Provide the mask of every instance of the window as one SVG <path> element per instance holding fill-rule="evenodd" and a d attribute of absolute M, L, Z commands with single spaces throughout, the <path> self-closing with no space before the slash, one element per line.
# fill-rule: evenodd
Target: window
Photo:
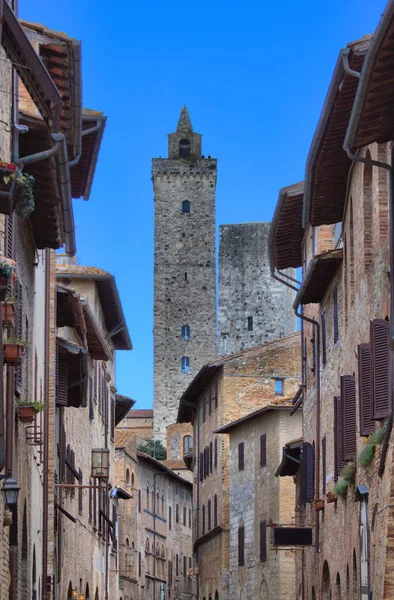
<path fill-rule="evenodd" d="M 202 535 L 205 535 L 205 505 L 203 505 L 202 508 Z"/>
<path fill-rule="evenodd" d="M 265 468 L 266 464 L 266 434 L 262 434 L 260 437 L 260 466 Z"/>
<path fill-rule="evenodd" d="M 183 574 L 185 578 L 187 574 L 187 558 L 185 555 L 183 558 Z"/>
<path fill-rule="evenodd" d="M 183 326 L 182 327 L 181 334 L 183 339 L 186 340 L 190 340 L 191 334 L 191 330 L 189 325 L 185 325 Z"/>
<path fill-rule="evenodd" d="M 179 520 L 179 504 L 176 504 L 176 521 L 178 524 Z"/>
<path fill-rule="evenodd" d="M 333 316 L 334 344 L 338 343 L 339 335 L 338 310 L 338 289 L 337 286 L 334 290 L 333 295 Z"/>
<path fill-rule="evenodd" d="M 150 496 L 149 492 L 149 489 L 147 486 L 146 491 L 146 506 L 148 511 L 150 509 L 149 494 Z"/>
<path fill-rule="evenodd" d="M 346 434 L 343 439 L 343 457 L 345 461 L 355 459 L 357 454 L 357 434 L 356 411 L 355 377 L 351 375 L 341 376 L 341 396 L 343 427 L 342 431 L 347 433 Z"/>
<path fill-rule="evenodd" d="M 359 401 L 360 429 L 360 436 L 368 436 L 375 431 L 375 423 L 373 418 L 372 399 L 371 359 L 371 349 L 370 344 L 364 343 L 359 345 L 358 349 Z"/>
<path fill-rule="evenodd" d="M 126 470 L 126 487 L 129 487 L 130 485 L 130 472 L 128 468 Z"/>
<path fill-rule="evenodd" d="M 188 516 L 189 516 L 188 523 L 189 528 L 193 527 L 192 526 L 192 512 L 190 508 L 189 507 Z"/>
<path fill-rule="evenodd" d="M 190 209 L 191 205 L 189 201 L 188 200 L 184 200 L 182 203 L 182 213 L 190 213 Z"/>
<path fill-rule="evenodd" d="M 142 567 L 142 561 L 141 552 L 139 552 L 138 555 L 138 571 L 139 577 L 141 577 Z"/>
<path fill-rule="evenodd" d="M 193 439 L 191 435 L 185 435 L 183 439 L 183 453 L 184 455 L 192 453 L 193 449 Z"/>
<path fill-rule="evenodd" d="M 208 531 L 210 531 L 212 527 L 210 526 L 212 525 L 211 520 L 211 501 L 209 498 L 207 507 L 208 519 Z"/>
<path fill-rule="evenodd" d="M 212 442 L 210 442 L 209 451 L 209 465 L 210 473 L 212 473 L 213 469 L 213 446 Z"/>
<path fill-rule="evenodd" d="M 218 523 L 218 499 L 216 494 L 215 493 L 214 500 L 214 506 L 213 523 L 214 527 L 217 527 Z"/>
<path fill-rule="evenodd" d="M 326 437 L 325 435 L 322 439 L 322 490 L 323 498 L 326 494 L 326 490 L 327 468 L 327 448 Z"/>
<path fill-rule="evenodd" d="M 179 156 L 183 158 L 189 157 L 191 152 L 190 144 L 190 140 L 186 139 L 182 139 L 179 143 Z"/>
<path fill-rule="evenodd" d="M 200 455 L 199 464 L 199 478 L 200 482 L 202 482 L 204 478 L 204 455 L 201 451 Z"/>
<path fill-rule="evenodd" d="M 140 514 L 141 510 L 141 491 L 139 488 L 138 493 L 138 511 Z"/>
<path fill-rule="evenodd" d="M 185 373 L 190 371 L 190 361 L 189 357 L 182 357 L 181 362 L 181 371 Z"/>
<path fill-rule="evenodd" d="M 244 527 L 243 525 L 238 528 L 238 565 L 243 567 L 245 563 L 244 558 Z"/>
<path fill-rule="evenodd" d="M 261 521 L 260 524 L 260 560 L 261 562 L 265 562 L 267 557 L 266 538 L 266 521 Z"/>
<path fill-rule="evenodd" d="M 321 314 L 321 332 L 322 354 L 322 360 L 323 366 L 325 366 L 327 358 L 326 345 L 326 312 L 324 309 Z"/>
<path fill-rule="evenodd" d="M 248 318 L 248 331 L 253 331 L 253 318 L 254 317 L 250 316 Z"/>
<path fill-rule="evenodd" d="M 187 522 L 187 509 L 185 505 L 183 508 L 183 525 L 186 526 Z"/>
<path fill-rule="evenodd" d="M 275 378 L 274 383 L 275 394 L 278 395 L 283 395 L 283 379 L 281 378 Z"/>
<path fill-rule="evenodd" d="M 214 445 L 214 468 L 216 469 L 218 465 L 218 442 L 217 438 L 215 438 Z"/>
<path fill-rule="evenodd" d="M 179 556 L 180 555 L 176 554 L 176 576 L 179 576 Z"/>
<path fill-rule="evenodd" d="M 187 272 L 184 273 L 184 279 L 186 283 L 188 280 Z"/>
<path fill-rule="evenodd" d="M 244 470 L 244 442 L 242 442 L 238 444 L 238 470 L 240 471 Z"/>

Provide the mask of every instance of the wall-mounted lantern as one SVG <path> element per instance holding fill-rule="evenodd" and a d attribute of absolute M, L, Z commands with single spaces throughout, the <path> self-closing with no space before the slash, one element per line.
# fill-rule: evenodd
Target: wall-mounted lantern
<path fill-rule="evenodd" d="M 72 593 L 72 600 L 78 600 L 79 593 L 78 592 L 77 588 L 73 588 Z"/>
<path fill-rule="evenodd" d="M 108 479 L 109 477 L 110 450 L 103 448 L 92 449 L 92 470 L 91 474 L 92 478 Z"/>
<path fill-rule="evenodd" d="M 20 489 L 20 487 L 15 479 L 11 477 L 6 477 L 2 490 L 4 495 L 5 504 L 10 508 L 16 506 Z"/>

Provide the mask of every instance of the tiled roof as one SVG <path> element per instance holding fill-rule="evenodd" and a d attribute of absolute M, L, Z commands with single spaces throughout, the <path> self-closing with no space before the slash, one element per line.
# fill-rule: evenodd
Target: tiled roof
<path fill-rule="evenodd" d="M 153 410 L 151 409 L 136 409 L 134 410 L 130 410 L 127 416 L 127 418 L 153 418 Z"/>
<path fill-rule="evenodd" d="M 121 448 L 126 446 L 128 442 L 135 434 L 134 432 L 130 430 L 126 430 L 116 429 L 115 432 L 115 447 Z"/>
<path fill-rule="evenodd" d="M 293 407 L 288 400 L 282 401 L 275 402 L 277 403 L 272 402 L 268 405 L 250 413 L 247 415 L 231 422 L 215 430 L 214 433 L 228 433 L 234 428 L 267 412 L 274 410 L 278 410 L 282 409 L 289 410 Z"/>
<path fill-rule="evenodd" d="M 187 468 L 183 459 L 169 459 L 161 461 L 164 465 L 173 470 L 183 469 L 186 470 Z"/>

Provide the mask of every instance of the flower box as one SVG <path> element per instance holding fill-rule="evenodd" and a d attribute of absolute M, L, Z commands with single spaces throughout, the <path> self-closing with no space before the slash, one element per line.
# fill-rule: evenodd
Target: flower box
<path fill-rule="evenodd" d="M 14 194 L 19 176 L 21 175 L 23 165 L 19 163 L 17 164 L 0 161 L 0 213 L 4 214 L 11 215 L 14 209 L 14 204 L 15 198 Z"/>
<path fill-rule="evenodd" d="M 24 352 L 24 344 L 15 342 L 10 343 L 5 340 L 4 347 L 4 363 L 9 366 L 16 365 L 20 365 L 22 361 L 22 357 Z"/>
<path fill-rule="evenodd" d="M 332 491 L 328 491 L 326 495 L 326 499 L 327 503 L 331 503 L 336 502 L 337 499 L 334 492 Z"/>
<path fill-rule="evenodd" d="M 315 510 L 318 511 L 322 511 L 324 508 L 324 500 L 318 499 L 317 498 L 314 502 Z"/>
<path fill-rule="evenodd" d="M 34 420 L 35 412 L 36 412 L 33 406 L 21 405 L 19 405 L 18 408 L 19 419 L 21 422 L 28 423 L 32 423 Z"/>
<path fill-rule="evenodd" d="M 3 328 L 8 329 L 14 327 L 15 323 L 15 307 L 13 303 L 9 302 L 4 302 L 1 304 L 2 324 Z"/>

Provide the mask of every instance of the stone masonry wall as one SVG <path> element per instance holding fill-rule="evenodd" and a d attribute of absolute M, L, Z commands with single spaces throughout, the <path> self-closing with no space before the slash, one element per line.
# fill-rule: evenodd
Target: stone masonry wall
<path fill-rule="evenodd" d="M 154 159 L 152 172 L 155 198 L 154 315 L 154 435 L 164 442 L 167 425 L 176 422 L 179 401 L 182 394 L 202 366 L 216 356 L 216 295 L 215 240 L 215 206 L 216 160 L 199 158 L 194 161 L 178 159 Z M 182 372 L 181 366 L 182 356 L 190 359 L 190 372 Z M 190 340 L 183 339 L 181 333 L 184 324 L 191 328 Z M 182 203 L 185 199 L 191 203 L 190 213 L 182 213 Z"/>
<path fill-rule="evenodd" d="M 274 339 L 278 339 L 296 331 L 296 320 L 292 305 L 295 293 L 272 278 L 270 272 L 267 245 L 270 223 L 262 222 L 260 223 L 247 223 L 220 226 L 219 259 L 219 297 L 218 326 L 220 354 L 230 354 L 245 349 L 263 344 Z M 294 277 L 294 270 L 290 269 L 288 274 Z"/>

